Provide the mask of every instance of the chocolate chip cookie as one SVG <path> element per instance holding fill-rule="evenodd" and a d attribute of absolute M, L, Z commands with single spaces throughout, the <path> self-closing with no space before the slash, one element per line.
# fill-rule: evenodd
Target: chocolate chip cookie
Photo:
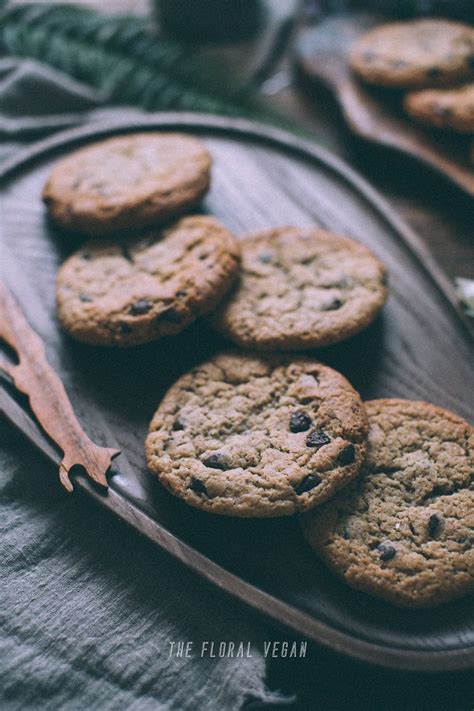
<path fill-rule="evenodd" d="M 462 23 L 439 19 L 421 19 L 413 21 L 390 23 L 375 28 L 362 36 L 355 44 L 350 53 L 350 65 L 360 78 L 369 83 L 387 87 L 414 88 L 423 88 L 444 85 L 466 79 L 474 75 L 474 28 Z"/>
<path fill-rule="evenodd" d="M 211 158 L 203 144 L 195 138 L 182 134 L 155 133 L 129 134 L 111 138 L 78 150 L 57 163 L 44 187 L 43 198 L 53 219 L 64 227 L 94 236 L 111 234 L 117 231 L 142 228 L 179 213 L 198 202 L 207 191 L 210 183 Z"/>
<path fill-rule="evenodd" d="M 367 459 L 357 480 L 320 509 L 302 517 L 303 534 L 317 552 L 349 585 L 387 600 L 399 606 L 420 607 L 436 605 L 474 590 L 474 428 L 451 412 L 427 403 L 388 399 L 365 403 L 369 421 L 369 433 Z"/>
<path fill-rule="evenodd" d="M 222 298 L 231 285 L 239 269 L 239 246 L 233 235 L 213 218 L 203 216 L 185 217 L 162 231 L 157 231 L 137 241 L 123 240 L 92 241 L 70 257 L 59 270 L 57 277 L 56 296 L 60 322 L 67 332 L 78 340 L 93 344 L 126 346 L 139 344 L 179 332 L 200 316 L 209 312 Z"/>
<path fill-rule="evenodd" d="M 325 346 L 345 339 L 360 331 L 372 321 L 382 307 L 387 297 L 386 272 L 381 262 L 364 246 L 350 239 L 315 228 L 282 227 L 248 235 L 240 241 L 242 252 L 242 269 L 238 284 L 223 304 L 212 316 L 210 320 L 212 326 L 239 345 L 260 350 L 294 350 Z"/>
<path fill-rule="evenodd" d="M 424 124 L 441 128 L 447 128 L 462 133 L 474 133 L 474 82 L 461 87 L 450 89 L 427 89 L 408 93 L 404 100 L 404 108 L 411 117 Z"/>
<path fill-rule="evenodd" d="M 358 394 L 341 374 L 314 360 L 278 355 L 265 358 L 250 354 L 224 353 L 201 365 L 182 377 L 171 387 L 153 418 L 146 442 L 146 455 L 149 468 L 171 492 L 193 506 L 210 512 L 241 517 L 271 517 L 289 515 L 312 508 L 326 500 L 358 474 L 364 458 L 367 429 L 366 415 Z"/>

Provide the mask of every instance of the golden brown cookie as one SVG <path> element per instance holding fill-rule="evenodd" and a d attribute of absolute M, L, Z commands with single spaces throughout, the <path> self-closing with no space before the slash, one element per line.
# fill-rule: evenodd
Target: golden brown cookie
<path fill-rule="evenodd" d="M 421 19 L 409 21 L 384 24 L 366 33 L 357 41 L 351 50 L 349 60 L 352 68 L 360 78 L 369 83 L 387 87 L 412 88 L 421 88 L 445 85 L 467 79 L 474 75 L 474 29 L 468 25 L 443 19 Z"/>
<path fill-rule="evenodd" d="M 239 269 L 239 246 L 233 235 L 213 218 L 203 216 L 185 217 L 163 230 L 154 232 L 138 241 L 122 240 L 92 241 L 70 257 L 58 271 L 56 293 L 59 319 L 63 327 L 72 337 L 90 344 L 128 346 L 142 343 L 180 332 L 198 317 L 209 312 L 222 298 L 231 285 Z"/>
<path fill-rule="evenodd" d="M 407 113 L 417 121 L 430 126 L 450 129 L 463 133 L 474 133 L 474 82 L 454 89 L 429 89 L 411 92 L 407 94 L 404 100 L 404 107 Z"/>
<path fill-rule="evenodd" d="M 286 356 L 259 356 L 234 352 L 219 355 L 180 378 L 170 389 L 154 415 L 146 442 L 146 455 L 149 468 L 171 492 L 191 505 L 213 513 L 243 517 L 271 517 L 288 515 L 309 509 L 325 501 L 357 475 L 364 459 L 367 421 L 360 397 L 341 374 L 313 360 Z"/>
<path fill-rule="evenodd" d="M 386 271 L 381 262 L 364 246 L 350 239 L 315 228 L 282 227 L 251 234 L 240 240 L 242 252 L 242 268 L 238 284 L 221 306 L 210 318 L 211 325 L 240 346 L 261 350 L 294 350 L 325 346 L 348 338 L 366 327 L 375 317 L 387 298 Z"/>
<path fill-rule="evenodd" d="M 181 212 L 197 203 L 208 190 L 210 179 L 211 158 L 203 144 L 195 138 L 182 134 L 172 134 L 152 132 L 110 138 L 78 150 L 59 161 L 54 168 L 43 190 L 43 198 L 53 219 L 65 228 L 91 235 L 108 235 L 118 231 L 145 227 Z"/>
<path fill-rule="evenodd" d="M 320 509 L 302 517 L 303 532 L 310 545 L 349 585 L 401 606 L 420 607 L 436 605 L 474 590 L 474 428 L 451 412 L 427 403 L 395 399 L 365 402 L 369 423 L 367 460 L 357 480 Z"/>

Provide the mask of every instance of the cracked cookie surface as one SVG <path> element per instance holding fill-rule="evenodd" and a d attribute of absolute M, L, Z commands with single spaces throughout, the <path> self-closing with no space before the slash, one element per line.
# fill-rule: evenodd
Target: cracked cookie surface
<path fill-rule="evenodd" d="M 113 137 L 78 150 L 58 161 L 44 187 L 43 198 L 53 219 L 64 227 L 94 236 L 110 234 L 117 231 L 142 228 L 179 213 L 197 203 L 209 188 L 210 178 L 211 158 L 204 145 L 195 138 L 182 134 L 169 134 L 156 132 Z"/>
<path fill-rule="evenodd" d="M 451 412 L 427 403 L 393 399 L 372 401 L 365 404 L 369 420 L 369 432 L 367 458 L 359 478 L 317 511 L 304 515 L 301 520 L 304 535 L 312 547 L 349 585 L 387 600 L 400 606 L 421 607 L 436 605 L 474 590 L 474 428 Z"/>
<path fill-rule="evenodd" d="M 242 252 L 242 267 L 238 283 L 219 309 L 211 315 L 210 322 L 214 328 L 241 346 L 261 350 L 295 350 L 329 345 L 348 338 L 366 327 L 375 317 L 385 302 L 387 295 L 385 266 L 366 247 L 346 237 L 339 236 L 317 228 L 280 227 L 248 235 L 239 241 Z"/>
<path fill-rule="evenodd" d="M 138 240 L 103 240 L 89 242 L 69 258 L 59 269 L 56 284 L 56 296 L 59 320 L 66 331 L 77 340 L 96 345 L 135 345 L 180 332 L 197 318 L 211 311 L 230 287 L 239 269 L 239 249 L 237 241 L 229 231 L 214 219 L 206 216 L 186 217 L 160 231 L 156 231 Z"/>
<path fill-rule="evenodd" d="M 326 500 L 358 474 L 365 454 L 367 419 L 360 397 L 344 377 L 330 368 L 310 359 L 285 356 L 260 357 L 253 354 L 233 353 L 221 354 L 181 377 L 169 390 L 152 420 L 146 442 L 146 455 L 149 468 L 171 492 L 193 506 L 210 512 L 241 517 L 269 517 L 289 515 L 312 508 Z"/>
<path fill-rule="evenodd" d="M 431 89 L 407 93 L 404 101 L 404 108 L 411 117 L 422 123 L 440 128 L 448 128 L 461 133 L 474 133 L 474 83 L 452 89 Z"/>
<path fill-rule="evenodd" d="M 474 28 L 462 23 L 438 19 L 421 19 L 417 20 L 385 24 L 365 33 L 355 44 L 351 50 L 349 60 L 352 68 L 365 82 L 388 87 L 411 88 L 434 87 L 470 78 L 474 75 Z"/>

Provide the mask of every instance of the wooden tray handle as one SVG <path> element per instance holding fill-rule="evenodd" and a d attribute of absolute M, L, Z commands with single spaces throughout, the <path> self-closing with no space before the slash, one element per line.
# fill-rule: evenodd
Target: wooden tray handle
<path fill-rule="evenodd" d="M 59 467 L 59 477 L 62 485 L 69 493 L 74 489 L 68 474 L 74 465 L 82 466 L 92 480 L 103 487 L 108 487 L 106 474 L 111 464 L 112 459 L 120 454 L 120 450 L 100 447 L 93 443 L 82 429 L 76 417 L 62 382 L 46 360 L 43 344 L 39 337 L 29 326 L 22 312 L 5 285 L 0 282 L 0 336 L 17 354 L 20 363 L 14 364 L 4 360 L 0 361 L 0 369 L 9 375 L 18 390 L 28 396 L 31 407 L 37 419 L 45 431 L 62 451 L 64 455 Z"/>

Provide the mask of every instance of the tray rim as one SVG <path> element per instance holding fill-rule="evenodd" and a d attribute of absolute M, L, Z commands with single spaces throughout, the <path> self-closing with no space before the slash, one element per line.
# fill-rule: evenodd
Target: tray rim
<path fill-rule="evenodd" d="M 371 642 L 341 631 L 258 588 L 215 562 L 173 534 L 113 488 L 113 478 L 107 494 L 100 493 L 88 482 L 87 478 L 79 475 L 75 479 L 78 487 L 98 502 L 220 590 L 248 605 L 259 613 L 283 626 L 299 633 L 328 650 L 376 666 L 407 671 L 445 672 L 474 668 L 474 645 L 438 651 L 409 650 Z M 435 285 L 468 338 L 472 336 L 472 327 L 467 317 L 462 311 L 453 286 L 426 249 L 414 231 L 401 220 L 395 212 L 367 181 L 343 161 L 320 146 L 278 128 L 247 120 L 201 114 L 174 112 L 163 112 L 135 118 L 127 117 L 66 130 L 28 146 L 0 165 L 0 181 L 9 180 L 15 173 L 46 154 L 71 144 L 113 133 L 158 129 L 172 129 L 215 132 L 254 139 L 324 166 L 349 185 L 362 196 L 395 233 L 400 236 L 423 270 Z M 60 456 L 26 411 L 19 406 L 2 386 L 0 410 L 51 461 L 59 464 Z"/>

